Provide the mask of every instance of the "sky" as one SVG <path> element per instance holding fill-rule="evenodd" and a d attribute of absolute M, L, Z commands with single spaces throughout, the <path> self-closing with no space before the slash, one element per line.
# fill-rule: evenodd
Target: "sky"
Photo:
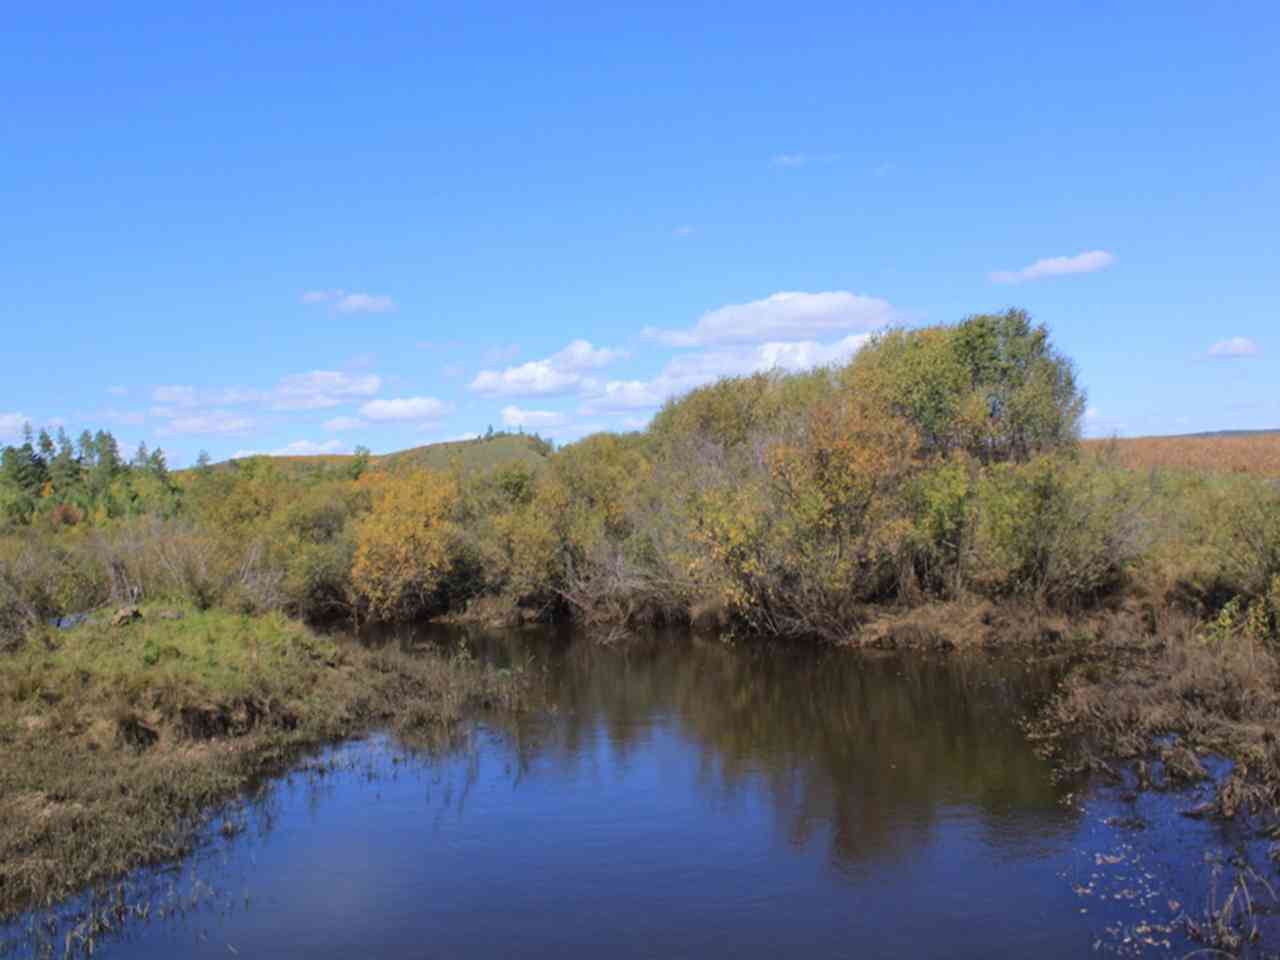
<path fill-rule="evenodd" d="M 0 41 L 0 443 L 15 439 L 24 424 L 112 430 L 124 446 L 162 446 L 174 466 L 250 453 L 388 451 L 505 428 L 536 431 L 563 444 L 592 431 L 642 428 L 664 399 L 722 375 L 842 361 L 883 326 L 952 323 L 970 314 L 1021 305 L 1047 326 L 1089 393 L 1088 434 L 1127 436 L 1280 425 L 1280 4 L 1135 1 L 1123 4 L 826 4 L 603 5 L 151 3 L 20 5 L 7 11 Z"/>

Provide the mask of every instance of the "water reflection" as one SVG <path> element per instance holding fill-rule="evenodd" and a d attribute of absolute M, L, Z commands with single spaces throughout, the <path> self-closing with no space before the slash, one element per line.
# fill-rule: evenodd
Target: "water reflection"
<path fill-rule="evenodd" d="M 641 750 L 697 751 L 698 784 L 712 804 L 732 804 L 742 791 L 765 791 L 780 827 L 793 843 L 810 843 L 818 833 L 830 837 L 830 858 L 843 865 L 903 854 L 927 839 L 931 825 L 958 807 L 973 816 L 998 857 L 1004 848 L 1044 844 L 1047 832 L 1070 830 L 1073 814 L 1059 802 L 1063 791 L 1052 783 L 1047 765 L 1028 748 L 1017 721 L 1035 700 L 1050 690 L 1050 673 L 1006 658 L 893 656 L 725 644 L 673 633 L 655 634 L 619 647 L 602 647 L 565 638 L 543 650 L 552 715 L 526 716 L 513 726 L 522 769 L 545 761 L 567 776 L 606 753 L 612 766 L 625 770 L 630 756 Z M 517 662 L 528 654 L 527 639 L 472 633 L 465 640 L 500 662 Z M 462 636 L 436 630 L 435 642 L 458 642 Z"/>
<path fill-rule="evenodd" d="M 220 896 L 218 910 L 138 925 L 104 951 L 118 956 L 475 957 L 544 956 L 1075 957 L 1103 936 L 1119 943 L 1160 904 L 1152 881 L 1139 899 L 1111 896 L 1132 886 L 1127 872 L 1113 889 L 1094 879 L 1096 850 L 1128 843 L 1124 869 L 1146 877 L 1149 863 L 1093 809 L 1063 802 L 1066 792 L 1021 736 L 1019 719 L 1053 682 L 1047 671 L 1008 658 L 885 656 L 720 643 L 668 632 L 606 649 L 569 633 L 483 633 L 434 628 L 401 639 L 406 645 L 461 642 L 500 665 L 528 664 L 539 678 L 544 709 L 477 726 L 461 750 L 417 749 L 382 738 L 340 747 L 269 787 L 247 811 L 242 831 L 181 868 Z"/>

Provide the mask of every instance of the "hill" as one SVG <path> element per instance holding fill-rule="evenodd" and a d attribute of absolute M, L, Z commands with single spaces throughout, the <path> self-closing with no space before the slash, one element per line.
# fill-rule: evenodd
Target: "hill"
<path fill-rule="evenodd" d="M 535 434 L 497 433 L 489 437 L 429 444 L 387 454 L 369 456 L 370 469 L 395 470 L 410 467 L 425 467 L 442 470 L 457 464 L 466 472 L 483 471 L 518 462 L 536 468 L 545 463 L 552 450 L 551 444 Z M 277 466 L 297 475 L 318 474 L 347 469 L 356 458 L 352 455 L 327 454 L 303 456 L 263 456 Z M 227 469 L 242 461 L 230 460 L 216 464 L 214 469 Z"/>

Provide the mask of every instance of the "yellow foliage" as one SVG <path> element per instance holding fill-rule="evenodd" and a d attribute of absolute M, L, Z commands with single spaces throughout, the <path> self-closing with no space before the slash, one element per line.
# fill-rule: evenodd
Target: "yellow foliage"
<path fill-rule="evenodd" d="M 368 474 L 358 482 L 372 492 L 372 511 L 356 523 L 356 553 L 352 571 L 353 582 L 375 617 L 409 616 L 428 609 L 455 559 L 459 531 L 453 518 L 460 494 L 457 478 L 429 471 Z"/>

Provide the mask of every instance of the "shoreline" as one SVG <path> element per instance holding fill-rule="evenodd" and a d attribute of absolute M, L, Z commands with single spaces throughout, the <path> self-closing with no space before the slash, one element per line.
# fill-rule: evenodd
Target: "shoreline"
<path fill-rule="evenodd" d="M 51 906 L 137 867 L 181 857 L 208 816 L 260 777 L 278 771 L 301 753 L 385 726 L 405 739 L 443 742 L 469 712 L 490 708 L 519 710 L 528 688 L 521 671 L 490 671 L 464 652 L 423 651 L 410 656 L 392 649 L 370 650 L 352 641 L 320 637 L 302 624 L 275 615 L 253 618 L 220 611 L 184 611 L 182 619 L 156 620 L 143 608 L 143 620 L 121 626 L 95 621 L 39 640 L 0 661 L 0 918 L 7 920 L 27 909 Z"/>

